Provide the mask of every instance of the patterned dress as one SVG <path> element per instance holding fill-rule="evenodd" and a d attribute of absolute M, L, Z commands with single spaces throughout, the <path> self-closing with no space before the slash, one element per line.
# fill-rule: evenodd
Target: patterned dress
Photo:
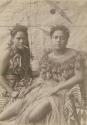
<path fill-rule="evenodd" d="M 30 53 L 28 48 L 24 48 L 24 49 L 25 50 L 21 51 L 18 52 L 15 48 L 11 47 L 9 48 L 10 50 L 9 63 L 6 73 L 6 77 L 9 82 L 8 83 L 8 84 L 13 90 L 18 91 L 19 91 L 19 94 L 21 90 L 28 87 L 30 82 L 29 83 L 31 76 L 32 78 L 32 73 L 30 65 Z M 8 103 L 12 103 L 10 102 L 14 100 L 15 99 L 12 99 L 7 91 L 6 91 L 1 94 L 3 95 L 1 96 L 6 97 L 6 104 Z M 5 108 L 5 105 L 4 106 Z"/>

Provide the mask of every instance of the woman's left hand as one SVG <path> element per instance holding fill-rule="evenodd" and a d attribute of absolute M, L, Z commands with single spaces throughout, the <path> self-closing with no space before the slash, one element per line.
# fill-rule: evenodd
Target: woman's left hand
<path fill-rule="evenodd" d="M 13 91 L 11 94 L 12 98 L 14 98 L 18 97 L 19 93 L 18 91 Z"/>

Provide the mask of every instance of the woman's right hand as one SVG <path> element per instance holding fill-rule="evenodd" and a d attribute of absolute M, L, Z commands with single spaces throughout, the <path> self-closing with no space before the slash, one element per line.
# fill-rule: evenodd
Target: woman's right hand
<path fill-rule="evenodd" d="M 19 94 L 19 92 L 17 91 L 13 91 L 11 94 L 12 99 L 13 98 L 16 98 Z"/>

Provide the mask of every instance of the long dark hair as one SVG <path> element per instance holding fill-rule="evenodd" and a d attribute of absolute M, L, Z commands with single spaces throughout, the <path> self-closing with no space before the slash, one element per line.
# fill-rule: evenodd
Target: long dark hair
<path fill-rule="evenodd" d="M 25 46 L 23 52 L 25 53 L 27 64 L 28 62 L 28 67 L 26 67 L 30 70 L 29 71 L 30 76 L 32 76 L 32 72 L 30 64 L 30 59 L 31 57 L 29 44 L 28 37 L 28 28 L 27 27 L 22 25 L 16 24 L 16 26 L 14 26 L 10 33 L 11 37 L 9 46 L 10 50 L 10 59 L 15 55 L 16 51 L 14 47 L 13 48 L 13 43 L 12 38 L 14 38 L 16 34 L 16 33 L 20 31 L 24 33 L 26 37 L 26 41 Z"/>

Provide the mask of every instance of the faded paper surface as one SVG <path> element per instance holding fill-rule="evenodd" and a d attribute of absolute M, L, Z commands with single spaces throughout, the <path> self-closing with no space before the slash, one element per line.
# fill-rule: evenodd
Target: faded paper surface
<path fill-rule="evenodd" d="M 37 63 L 38 63 L 44 52 L 44 50 L 47 50 L 51 48 L 49 32 L 51 27 L 57 25 L 62 24 L 68 27 L 70 31 L 70 36 L 68 44 L 68 47 L 73 48 L 80 51 L 87 53 L 87 1 L 85 0 L 40 0 L 0 0 L 0 61 L 2 57 L 3 59 L 3 54 L 5 49 L 8 45 L 8 43 L 10 39 L 10 29 L 16 24 L 21 24 L 27 26 L 28 28 L 30 48 L 31 51 L 33 56 Z M 87 110 L 81 109 L 82 115 L 81 120 L 81 125 L 87 125 L 87 119 L 84 118 L 84 114 L 86 114 L 85 117 L 87 117 Z M 0 98 L 0 108 L 2 108 L 2 106 L 5 101 L 4 99 Z M 0 95 L 2 94 L 3 90 L 0 86 Z M 37 65 L 35 62 L 33 67 L 35 68 L 38 66 Z M 85 84 L 86 89 L 87 91 L 87 84 Z"/>

